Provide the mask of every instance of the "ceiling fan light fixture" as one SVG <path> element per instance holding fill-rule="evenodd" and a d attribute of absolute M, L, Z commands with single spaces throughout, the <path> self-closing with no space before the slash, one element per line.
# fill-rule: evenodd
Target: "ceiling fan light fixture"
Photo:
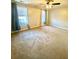
<path fill-rule="evenodd" d="M 49 8 L 48 4 L 47 6 L 46 4 L 46 8 Z"/>
<path fill-rule="evenodd" d="M 46 5 L 46 7 L 47 9 L 53 7 L 50 5 Z"/>

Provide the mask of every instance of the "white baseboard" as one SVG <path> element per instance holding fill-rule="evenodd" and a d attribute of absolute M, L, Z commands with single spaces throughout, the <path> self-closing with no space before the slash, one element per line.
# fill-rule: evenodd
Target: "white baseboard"
<path fill-rule="evenodd" d="M 64 30 L 68 30 L 68 28 L 66 27 L 54 26 L 53 27 L 59 28 Z"/>

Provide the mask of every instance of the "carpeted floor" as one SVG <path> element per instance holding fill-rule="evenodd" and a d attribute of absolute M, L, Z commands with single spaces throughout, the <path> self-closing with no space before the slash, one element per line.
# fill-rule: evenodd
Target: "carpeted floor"
<path fill-rule="evenodd" d="M 22 32 L 16 33 L 17 34 L 12 34 L 12 44 L 11 49 L 12 47 L 12 54 L 11 52 L 12 56 L 12 59 L 68 59 L 68 42 L 67 31 L 65 30 L 60 29 L 47 26 L 43 27 L 42 27 L 38 29 L 30 30 Z"/>

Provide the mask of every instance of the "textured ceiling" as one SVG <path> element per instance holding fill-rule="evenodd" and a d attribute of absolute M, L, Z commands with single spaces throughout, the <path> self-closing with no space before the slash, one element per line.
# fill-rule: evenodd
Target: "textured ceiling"
<path fill-rule="evenodd" d="M 38 7 L 36 8 L 46 9 L 45 4 L 46 4 L 46 0 L 22 0 L 23 1 L 23 3 L 29 6 Z M 68 1 L 66 0 L 54 0 L 54 2 L 61 3 L 61 4 L 57 6 L 53 6 L 52 8 L 63 7 L 67 6 L 68 5 Z M 20 0 L 15 0 L 19 2 L 22 1 Z"/>

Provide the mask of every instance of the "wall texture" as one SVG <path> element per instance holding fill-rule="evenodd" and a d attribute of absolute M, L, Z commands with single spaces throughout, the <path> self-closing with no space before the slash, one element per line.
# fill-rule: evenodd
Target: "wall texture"
<path fill-rule="evenodd" d="M 37 27 L 41 26 L 41 10 L 36 8 L 30 8 L 29 6 L 28 10 L 29 22 L 30 29 L 31 28 Z"/>
<path fill-rule="evenodd" d="M 68 27 L 68 16 L 67 12 L 68 14 L 67 7 L 63 7 L 61 8 L 56 8 L 49 10 L 49 15 L 50 25 L 56 27 L 64 29 L 67 29 Z"/>

